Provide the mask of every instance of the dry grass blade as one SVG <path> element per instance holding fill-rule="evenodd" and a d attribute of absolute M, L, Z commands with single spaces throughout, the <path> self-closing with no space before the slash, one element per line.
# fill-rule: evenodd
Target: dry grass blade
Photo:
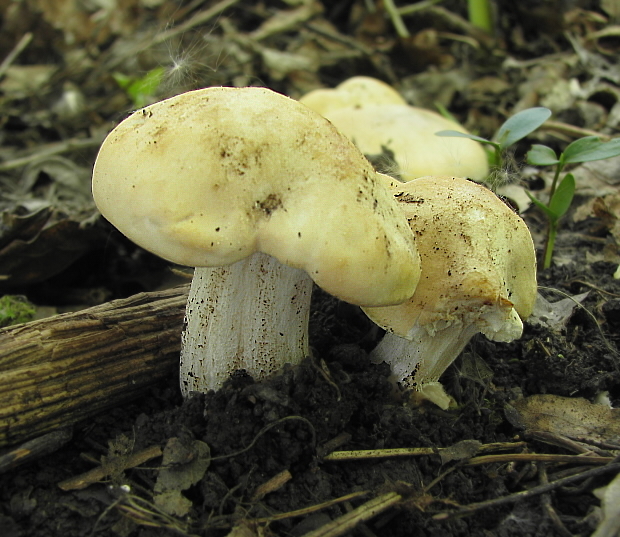
<path fill-rule="evenodd" d="M 305 537 L 337 537 L 343 535 L 351 530 L 360 523 L 364 522 L 376 516 L 382 512 L 396 505 L 402 500 L 402 496 L 395 492 L 389 492 L 373 499 L 365 503 L 359 507 L 325 525 L 318 529 L 306 534 Z"/>
<path fill-rule="evenodd" d="M 466 505 L 455 511 L 447 511 L 436 514 L 433 518 L 436 520 L 445 520 L 450 518 L 470 515 L 480 510 L 518 502 L 519 501 L 541 495 L 561 487 L 592 477 L 597 477 L 609 473 L 620 472 L 620 463 L 612 463 L 604 466 L 585 471 L 581 473 L 560 479 L 552 482 L 548 484 L 540 485 L 531 489 L 495 499 Z"/>
<path fill-rule="evenodd" d="M 254 519 L 254 522 L 261 523 L 265 523 L 308 515 L 317 511 L 331 507 L 340 503 L 348 501 L 368 494 L 368 491 L 359 491 L 318 504 L 310 506 L 305 508 L 278 514 L 273 516 Z"/>
<path fill-rule="evenodd" d="M 102 480 L 109 476 L 112 471 L 106 465 L 102 465 L 86 473 L 63 481 L 58 484 L 59 488 L 65 491 L 83 489 L 94 483 Z M 154 458 L 161 457 L 163 453 L 160 446 L 152 446 L 143 450 L 130 455 L 124 462 L 124 470 L 138 466 Z"/>

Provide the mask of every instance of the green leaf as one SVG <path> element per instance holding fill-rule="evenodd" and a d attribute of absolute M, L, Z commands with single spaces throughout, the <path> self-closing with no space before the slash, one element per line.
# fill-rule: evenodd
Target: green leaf
<path fill-rule="evenodd" d="M 470 23 L 474 26 L 483 30 L 490 35 L 493 34 L 494 25 L 493 18 L 494 11 L 489 0 L 468 0 L 468 14 Z"/>
<path fill-rule="evenodd" d="M 605 159 L 614 157 L 620 155 L 620 138 L 613 139 L 607 142 L 602 142 L 597 136 L 588 136 L 574 141 L 566 147 L 561 157 L 564 163 L 579 163 Z"/>
<path fill-rule="evenodd" d="M 535 143 L 527 154 L 527 163 L 538 166 L 544 166 L 555 165 L 560 162 L 554 150 L 546 146 Z"/>
<path fill-rule="evenodd" d="M 121 89 L 126 89 L 131 85 L 132 81 L 132 79 L 128 76 L 124 74 L 119 72 L 112 73 L 113 78 Z"/>
<path fill-rule="evenodd" d="M 534 131 L 539 127 L 550 117 L 551 112 L 548 108 L 541 107 L 527 109 L 517 113 L 505 121 L 499 129 L 494 137 L 497 143 L 499 143 L 502 149 L 505 149 Z"/>
<path fill-rule="evenodd" d="M 143 77 L 132 82 L 126 89 L 127 92 L 137 106 L 141 107 L 147 104 L 148 98 L 154 94 L 161 83 L 164 73 L 163 67 L 159 67 L 151 70 Z"/>
<path fill-rule="evenodd" d="M 556 220 L 563 216 L 569 208 L 572 202 L 575 192 L 575 180 L 573 175 L 569 173 L 563 179 L 558 186 L 549 203 L 549 209 L 553 214 Z"/>
<path fill-rule="evenodd" d="M 525 192 L 535 206 L 542 210 L 550 220 L 554 220 L 554 215 L 548 207 L 542 202 L 533 196 L 530 192 L 526 190 Z"/>
<path fill-rule="evenodd" d="M 490 145 L 494 146 L 498 146 L 497 143 L 475 135 L 454 130 L 443 130 L 441 131 L 435 132 L 435 136 L 448 137 L 457 137 L 470 139 L 481 143 Z"/>

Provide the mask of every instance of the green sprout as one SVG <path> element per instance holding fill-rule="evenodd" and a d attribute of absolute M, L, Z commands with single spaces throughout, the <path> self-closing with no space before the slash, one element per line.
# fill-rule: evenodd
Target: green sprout
<path fill-rule="evenodd" d="M 620 137 L 603 143 L 597 136 L 589 136 L 573 141 L 558 157 L 553 149 L 543 145 L 534 144 L 527 155 L 527 163 L 538 166 L 556 166 L 555 174 L 552 182 L 548 202 L 544 203 L 526 191 L 532 202 L 544 212 L 548 222 L 548 227 L 542 265 L 543 269 L 550 268 L 560 219 L 568 211 L 575 193 L 575 180 L 573 174 L 567 173 L 560 181 L 560 175 L 566 165 L 605 159 L 620 155 Z M 494 149 L 489 155 L 491 172 L 487 182 L 492 183 L 495 176 L 503 167 L 506 153 L 508 148 L 540 127 L 552 115 L 549 109 L 542 107 L 536 107 L 521 111 L 508 119 L 502 124 L 491 141 L 475 135 L 449 130 L 437 132 L 435 135 L 467 138 L 490 146 Z"/>
<path fill-rule="evenodd" d="M 469 22 L 473 25 L 492 35 L 494 32 L 492 9 L 490 0 L 468 0 L 468 12 Z"/>
<path fill-rule="evenodd" d="M 500 127 L 491 140 L 467 133 L 451 130 L 445 130 L 434 133 L 438 136 L 455 137 L 467 138 L 492 147 L 494 152 L 488 157 L 493 170 L 502 169 L 504 157 L 508 148 L 537 129 L 550 117 L 551 113 L 549 109 L 542 107 L 537 107 L 524 110 L 507 119 Z"/>
<path fill-rule="evenodd" d="M 143 77 L 139 78 L 132 77 L 121 73 L 113 73 L 112 76 L 117 83 L 127 94 L 131 99 L 136 108 L 141 108 L 149 104 L 160 85 L 162 81 L 164 73 L 164 67 L 157 67 L 147 72 Z"/>
<path fill-rule="evenodd" d="M 546 204 L 537 199 L 531 193 L 526 192 L 533 203 L 545 213 L 548 221 L 548 231 L 543 260 L 543 269 L 550 268 L 557 232 L 559 219 L 566 213 L 572 202 L 575 191 L 575 180 L 573 174 L 568 173 L 560 180 L 560 175 L 566 165 L 607 159 L 620 155 L 620 137 L 604 143 L 596 136 L 588 136 L 576 140 L 569 144 L 563 152 L 558 157 L 553 149 L 546 146 L 537 144 L 533 145 L 527 155 L 527 163 L 538 166 L 555 166 L 555 172 L 550 189 L 549 200 Z"/>

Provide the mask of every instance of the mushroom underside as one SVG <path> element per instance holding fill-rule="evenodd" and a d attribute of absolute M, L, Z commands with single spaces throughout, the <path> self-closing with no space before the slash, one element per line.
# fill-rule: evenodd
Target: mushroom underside
<path fill-rule="evenodd" d="M 439 378 L 461 353 L 467 344 L 475 334 L 482 333 L 491 340 L 507 342 L 518 338 L 522 335 L 523 324 L 513 307 L 505 310 L 492 307 L 481 307 L 474 316 L 459 317 L 427 324 L 415 323 L 411 328 L 406 339 L 388 331 L 377 346 L 371 353 L 371 359 L 376 363 L 387 362 L 391 367 L 393 380 L 407 389 L 414 389 L 420 398 L 429 400 L 444 409 L 448 408 L 451 400 L 438 382 Z"/>

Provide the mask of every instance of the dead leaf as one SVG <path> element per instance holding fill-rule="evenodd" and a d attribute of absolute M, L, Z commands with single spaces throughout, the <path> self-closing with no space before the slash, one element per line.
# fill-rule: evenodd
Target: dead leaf
<path fill-rule="evenodd" d="M 551 395 L 535 395 L 513 402 L 504 409 L 508 420 L 515 426 L 529 431 L 539 431 L 548 432 L 568 437 L 572 439 L 594 443 L 616 444 L 620 443 L 620 409 L 612 409 L 603 405 L 594 404 L 582 398 L 570 398 Z"/>
<path fill-rule="evenodd" d="M 169 515 L 182 517 L 188 514 L 192 506 L 192 502 L 181 494 L 181 492 L 177 490 L 172 490 L 170 491 L 163 492 L 154 496 L 154 504 L 165 513 Z"/>
<path fill-rule="evenodd" d="M 15 65 L 7 68 L 3 79 L 0 84 L 0 88 L 5 96 L 5 98 L 18 99 L 27 97 L 41 91 L 44 86 L 48 84 L 57 67 L 52 65 Z"/>
<path fill-rule="evenodd" d="M 261 537 L 266 534 L 260 527 L 250 521 L 242 520 L 236 524 L 226 536 L 227 537 Z"/>
<path fill-rule="evenodd" d="M 23 217 L 5 212 L 0 216 L 4 228 L 0 236 L 0 285 L 3 289 L 43 281 L 61 272 L 93 247 L 101 239 L 102 231 L 91 226 L 82 227 L 79 222 L 68 218 L 54 222 L 59 216 L 48 207 Z"/>
<path fill-rule="evenodd" d="M 271 18 L 267 20 L 258 28 L 250 34 L 253 39 L 257 41 L 263 40 L 271 36 L 285 32 L 292 31 L 297 31 L 298 27 L 323 11 L 323 6 L 320 2 L 309 1 L 294 9 L 277 11 Z"/>
<path fill-rule="evenodd" d="M 485 388 L 493 377 L 493 372 L 492 370 L 481 357 L 473 353 L 465 353 L 461 359 L 461 364 L 459 372 L 461 376 L 469 380 L 476 382 Z"/>
<path fill-rule="evenodd" d="M 477 453 L 481 446 L 481 442 L 471 439 L 473 440 L 463 440 L 451 446 L 439 450 L 439 454 L 441 461 L 444 465 L 449 462 L 455 460 L 459 461 L 472 458 Z"/>
<path fill-rule="evenodd" d="M 563 329 L 573 313 L 576 307 L 590 294 L 586 292 L 581 294 L 573 296 L 554 302 L 547 301 L 542 295 L 538 294 L 532 315 L 528 318 L 527 322 L 532 325 L 539 325 L 555 331 Z"/>
<path fill-rule="evenodd" d="M 616 20 L 620 19 L 620 0 L 601 0 L 601 8 L 609 15 L 612 20 Z"/>
<path fill-rule="evenodd" d="M 169 439 L 163 452 L 162 467 L 159 473 L 154 489 L 154 503 L 167 514 L 177 516 L 185 516 L 191 508 L 192 503 L 182 495 L 181 491 L 186 490 L 201 480 L 210 464 L 211 459 L 209 446 L 204 442 L 197 440 L 186 442 L 174 437 Z"/>
<path fill-rule="evenodd" d="M 177 438 L 170 438 L 167 443 L 163 453 L 162 468 L 159 473 L 155 488 L 155 492 L 163 492 L 173 490 L 185 490 L 201 480 L 210 464 L 210 450 L 207 444 L 198 440 L 194 440 L 189 444 L 184 444 Z"/>

